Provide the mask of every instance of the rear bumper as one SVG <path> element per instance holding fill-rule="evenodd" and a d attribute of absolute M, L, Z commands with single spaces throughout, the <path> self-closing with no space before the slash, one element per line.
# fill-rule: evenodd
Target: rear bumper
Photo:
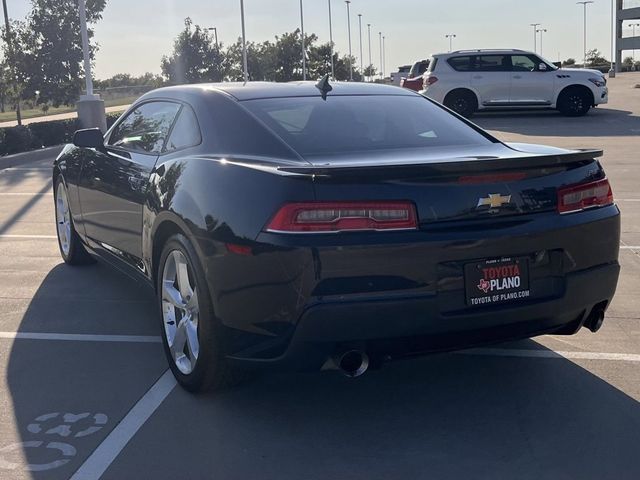
<path fill-rule="evenodd" d="M 368 352 L 370 356 L 399 357 L 431 352 L 451 350 L 551 333 L 571 334 L 579 330 L 595 306 L 608 306 L 615 292 L 620 268 L 617 262 L 566 275 L 562 294 L 552 297 L 499 306 L 486 307 L 443 313 L 438 295 L 388 298 L 363 298 L 347 301 L 329 301 L 315 304 L 307 309 L 301 317 L 284 354 L 276 358 L 265 359 L 230 357 L 240 363 L 290 370 L 312 370 L 321 368 L 329 356 L 342 346 L 354 346 Z"/>

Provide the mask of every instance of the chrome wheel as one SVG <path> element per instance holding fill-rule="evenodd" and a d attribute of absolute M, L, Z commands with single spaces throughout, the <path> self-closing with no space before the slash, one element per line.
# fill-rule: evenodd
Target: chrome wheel
<path fill-rule="evenodd" d="M 60 245 L 62 251 L 65 256 L 68 256 L 70 251 L 71 235 L 71 222 L 70 218 L 68 197 L 64 183 L 60 180 L 56 192 L 56 212 L 57 232 Z"/>
<path fill-rule="evenodd" d="M 167 343 L 173 359 L 179 371 L 186 375 L 190 374 L 195 367 L 199 353 L 198 327 L 199 311 L 195 279 L 195 275 L 190 271 L 190 267 L 184 254 L 178 250 L 172 250 L 166 258 L 162 274 L 162 314 Z"/>

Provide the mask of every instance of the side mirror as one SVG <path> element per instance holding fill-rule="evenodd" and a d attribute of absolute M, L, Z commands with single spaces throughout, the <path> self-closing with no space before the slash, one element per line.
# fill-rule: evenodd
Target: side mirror
<path fill-rule="evenodd" d="M 547 66 L 545 63 L 540 63 L 538 66 L 538 70 L 541 71 L 547 71 L 548 67 Z"/>
<path fill-rule="evenodd" d="M 92 128 L 88 129 L 77 130 L 74 134 L 73 139 L 73 144 L 78 147 L 87 148 L 104 149 L 104 140 L 102 132 L 99 128 Z"/>

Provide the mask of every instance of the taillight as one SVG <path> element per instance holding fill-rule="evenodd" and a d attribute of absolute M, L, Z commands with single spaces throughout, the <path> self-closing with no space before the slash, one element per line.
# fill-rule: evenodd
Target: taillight
<path fill-rule="evenodd" d="M 558 201 L 557 208 L 559 213 L 569 213 L 583 210 L 588 208 L 613 204 L 613 195 L 611 187 L 606 178 L 598 181 L 561 188 L 558 191 Z"/>
<path fill-rule="evenodd" d="M 438 78 L 432 75 L 431 75 L 424 77 L 423 86 L 425 88 L 426 88 L 431 85 L 432 85 L 438 81 Z"/>
<path fill-rule="evenodd" d="M 411 202 L 401 201 L 389 202 L 324 202 L 292 203 L 284 205 L 276 214 L 268 224 L 266 230 L 270 232 L 293 233 L 309 232 L 314 233 L 366 230 L 408 230 L 417 228 L 417 216 L 415 208 Z"/>

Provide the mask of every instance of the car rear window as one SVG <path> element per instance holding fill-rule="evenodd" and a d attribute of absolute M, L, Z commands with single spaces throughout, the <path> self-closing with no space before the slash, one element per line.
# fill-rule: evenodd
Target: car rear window
<path fill-rule="evenodd" d="M 320 96 L 265 99 L 243 101 L 244 105 L 295 150 L 302 155 L 380 150 L 379 149 L 425 148 L 468 145 L 481 145 L 492 143 L 488 138 L 428 100 L 419 96 L 381 95 L 377 96 L 368 95 L 364 96 L 329 96 L 325 102 Z"/>

